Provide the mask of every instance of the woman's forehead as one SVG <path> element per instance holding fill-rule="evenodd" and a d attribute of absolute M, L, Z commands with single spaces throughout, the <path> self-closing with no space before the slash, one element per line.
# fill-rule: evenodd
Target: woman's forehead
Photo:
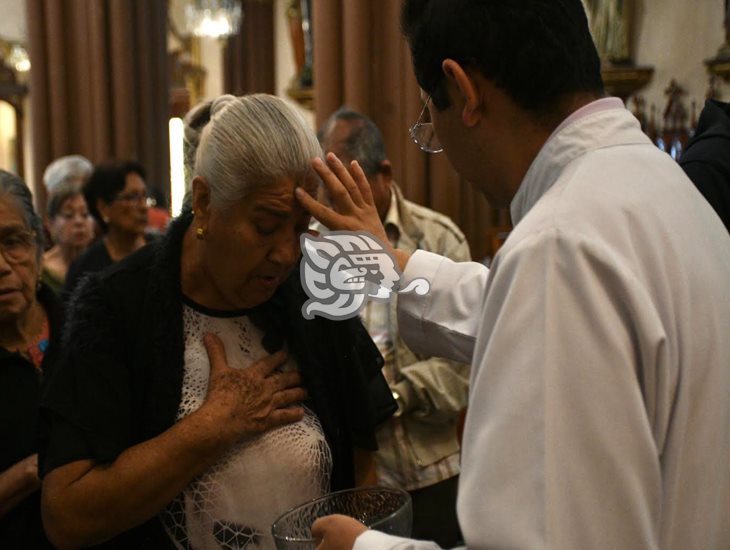
<path fill-rule="evenodd" d="M 297 214 L 300 209 L 300 205 L 294 194 L 295 188 L 299 186 L 292 178 L 284 177 L 271 184 L 258 187 L 239 201 L 233 210 L 250 215 L 260 213 L 273 215 L 279 217 L 287 217 Z M 302 181 L 301 186 L 310 193 L 316 193 L 318 183 L 313 181 Z"/>
<path fill-rule="evenodd" d="M 301 183 L 301 187 L 306 191 L 311 194 L 316 194 L 321 182 L 320 178 L 316 174 L 312 174 L 303 181 Z"/>
<path fill-rule="evenodd" d="M 125 182 L 124 189 L 145 188 L 145 184 L 144 180 L 138 173 L 134 172 L 128 172 L 125 177 Z"/>
<path fill-rule="evenodd" d="M 295 188 L 300 186 L 308 192 L 315 191 L 319 185 L 319 181 L 312 177 L 295 180 L 288 176 L 279 179 L 272 184 L 259 187 L 253 192 L 249 196 L 252 201 L 278 201 L 282 200 L 289 201 L 294 199 L 294 192 Z"/>
<path fill-rule="evenodd" d="M 85 200 L 82 193 L 80 192 L 66 197 L 62 201 L 59 208 L 69 207 L 80 204 L 85 204 Z"/>
<path fill-rule="evenodd" d="M 5 194 L 0 194 L 0 227 L 19 225 L 20 227 L 25 228 L 26 226 L 25 219 L 21 208 L 17 201 Z"/>

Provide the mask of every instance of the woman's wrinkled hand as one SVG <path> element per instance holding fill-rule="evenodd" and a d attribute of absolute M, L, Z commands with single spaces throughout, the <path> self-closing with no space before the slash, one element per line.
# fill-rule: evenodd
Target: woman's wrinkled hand
<path fill-rule="evenodd" d="M 312 161 L 312 166 L 323 180 L 332 208 L 319 202 L 299 187 L 296 191 L 296 196 L 306 210 L 330 230 L 344 230 L 370 233 L 384 243 L 388 243 L 386 233 L 375 206 L 369 182 L 358 162 L 353 161 L 348 169 L 333 153 L 327 153 L 325 162 L 321 159 L 317 158 Z"/>
<path fill-rule="evenodd" d="M 206 408 L 211 421 L 224 439 L 232 444 L 243 438 L 264 432 L 272 428 L 301 420 L 305 410 L 300 406 L 293 406 L 307 398 L 307 393 L 301 386 L 302 381 L 299 372 L 275 372 L 287 359 L 286 352 L 278 352 L 262 359 L 245 369 L 236 369 L 228 366 L 225 350 L 221 341 L 216 335 L 208 333 L 203 337 L 210 363 L 210 373 L 208 390 L 205 402 L 201 409 Z"/>
<path fill-rule="evenodd" d="M 312 535 L 318 542 L 317 550 L 351 550 L 358 536 L 368 529 L 366 526 L 357 520 L 351 517 L 343 515 L 330 515 L 318 519 L 312 524 L 311 529 Z"/>

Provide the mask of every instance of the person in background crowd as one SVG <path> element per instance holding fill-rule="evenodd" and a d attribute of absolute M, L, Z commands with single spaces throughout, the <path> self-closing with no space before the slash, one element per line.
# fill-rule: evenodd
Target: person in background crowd
<path fill-rule="evenodd" d="M 194 176 L 195 166 L 195 157 L 203 130 L 210 120 L 210 111 L 208 102 L 203 102 L 193 107 L 184 117 L 183 158 L 183 163 L 185 183 L 185 194 L 183 200 L 183 209 L 188 209 L 191 207 L 192 195 L 192 180 Z M 218 100 L 222 101 L 224 97 L 235 97 L 229 94 L 221 96 Z"/>
<path fill-rule="evenodd" d="M 183 151 L 184 171 L 187 193 L 192 192 L 192 180 L 194 176 L 196 155 L 203 130 L 210 121 L 211 112 L 210 114 L 209 102 L 203 102 L 192 108 L 184 117 L 184 128 Z M 234 98 L 230 95 L 224 95 L 219 98 L 220 102 L 226 97 Z"/>
<path fill-rule="evenodd" d="M 405 0 L 401 19 L 430 121 L 418 120 L 410 133 L 425 151 L 444 151 L 461 176 L 475 185 L 495 207 L 509 206 L 514 227 L 489 268 L 475 263 L 460 263 L 423 251 L 393 251 L 404 271 L 402 286 L 422 277 L 431 283 L 429 293 L 399 295 L 399 328 L 407 344 L 419 352 L 471 362 L 469 404 L 464 431 L 458 501 L 458 520 L 468 549 L 730 549 L 730 292 L 730 234 L 678 165 L 653 145 L 619 98 L 605 98 L 599 60 L 581 0 Z M 312 162 L 330 191 L 336 212 L 297 191 L 297 198 L 332 230 L 367 230 L 389 246 L 364 175 L 355 163 L 349 171 L 333 156 Z M 320 549 L 435 549 L 438 545 L 379 533 L 346 516 L 330 516 L 316 521 L 311 530 L 321 541 Z"/>
<path fill-rule="evenodd" d="M 173 222 L 164 237 L 107 270 L 89 275 L 70 304 L 67 350 L 42 404 L 48 435 L 47 451 L 42 455 L 44 524 L 51 540 L 61 548 L 100 544 L 104 548 L 274 549 L 270 523 L 289 508 L 330 491 L 370 483 L 372 451 L 376 448 L 375 427 L 397 409 L 381 371 L 382 358 L 359 321 L 305 320 L 300 310 L 307 298 L 299 280 L 300 238 L 311 220 L 294 198 L 295 187 L 314 195 L 319 183 L 309 159 L 322 153 L 315 135 L 295 109 L 277 97 L 259 94 L 237 98 L 226 96 L 208 104 L 210 119 L 202 130 L 194 167 L 192 208 Z"/>
<path fill-rule="evenodd" d="M 93 170 L 93 164 L 86 158 L 80 155 L 67 155 L 56 159 L 47 166 L 43 175 L 43 180 L 46 191 L 47 202 L 57 187 L 68 182 L 81 186 L 91 174 Z M 47 249 L 51 248 L 55 244 L 47 222 L 44 226 L 44 238 Z M 94 223 L 93 228 L 93 239 L 97 239 L 98 229 Z"/>
<path fill-rule="evenodd" d="M 33 210 L 31 194 L 22 180 L 7 171 L 0 171 L 0 538 L 0 548 L 17 550 L 41 550 L 50 547 L 43 532 L 40 513 L 40 480 L 38 474 L 38 412 L 42 384 L 57 359 L 62 317 L 59 302 L 53 292 L 40 280 L 43 245 L 43 231 L 41 219 Z"/>
<path fill-rule="evenodd" d="M 388 303 L 369 301 L 362 312 L 363 322 L 385 359 L 384 373 L 399 406 L 398 413 L 378 430 L 379 449 L 376 455 L 378 483 L 409 490 L 413 504 L 413 537 L 438 541 L 443 546 L 452 546 L 461 540 L 455 509 L 459 467 L 459 443 L 457 437 L 457 421 L 467 402 L 469 370 L 468 364 L 416 354 L 403 342 L 398 330 L 396 299 Z M 377 211 L 392 246 L 410 252 L 425 250 L 446 256 L 457 262 L 471 260 L 468 244 L 463 234 L 449 218 L 405 199 L 399 187 L 393 179 L 391 163 L 387 157 L 381 132 L 369 117 L 342 107 L 328 118 L 318 136 L 325 152 L 333 152 L 345 165 L 357 159 L 368 180 Z"/>
<path fill-rule="evenodd" d="M 66 181 L 53 188 L 48 196 L 47 205 L 47 226 L 54 245 L 43 255 L 43 264 L 42 279 L 55 293 L 60 295 L 71 263 L 88 247 L 93 238 L 94 222 L 88 210 L 81 188 L 81 183 L 74 181 Z"/>
<path fill-rule="evenodd" d="M 142 166 L 134 160 L 99 164 L 83 186 L 83 192 L 88 208 L 102 232 L 103 236 L 74 261 L 69 268 L 64 289 L 66 296 L 71 294 L 82 276 L 88 273 L 99 271 L 124 258 L 147 243 L 145 231 L 147 224 L 147 202 L 148 194 L 145 182 L 145 172 Z"/>
<path fill-rule="evenodd" d="M 724 223 L 726 228 L 730 231 L 730 103 L 725 103 L 715 100 L 708 100 L 700 116 L 696 131 L 679 161 L 680 165 Z"/>
<path fill-rule="evenodd" d="M 74 181 L 78 184 L 83 184 L 86 179 L 90 176 L 93 170 L 93 164 L 86 158 L 80 155 L 69 155 L 60 157 L 49 164 L 43 174 L 43 181 L 48 193 L 52 193 L 56 187 L 63 183 L 70 181 Z"/>

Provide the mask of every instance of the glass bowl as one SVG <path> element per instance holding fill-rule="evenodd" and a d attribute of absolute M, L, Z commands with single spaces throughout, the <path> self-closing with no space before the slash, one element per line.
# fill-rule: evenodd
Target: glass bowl
<path fill-rule="evenodd" d="M 350 516 L 365 524 L 369 528 L 399 536 L 410 536 L 412 520 L 412 507 L 410 495 L 405 490 L 382 487 L 365 487 L 334 492 L 295 507 L 282 515 L 272 523 L 272 533 L 277 550 L 315 550 L 317 545 L 311 534 L 311 525 L 318 518 L 333 514 L 341 514 Z"/>

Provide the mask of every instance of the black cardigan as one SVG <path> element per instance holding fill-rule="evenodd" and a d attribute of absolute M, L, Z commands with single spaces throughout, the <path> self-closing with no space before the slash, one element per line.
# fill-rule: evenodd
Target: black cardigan
<path fill-rule="evenodd" d="M 174 424 L 181 396 L 184 346 L 180 265 L 183 236 L 192 219 L 188 213 L 172 223 L 165 238 L 144 248 L 101 273 L 90 275 L 70 300 L 67 331 L 64 338 L 65 356 L 50 382 L 42 410 L 47 428 L 47 451 L 41 457 L 44 472 L 72 461 L 91 458 L 101 463 L 113 461 L 123 450 L 159 435 Z M 307 321 L 301 314 L 301 305 L 307 298 L 299 282 L 299 272 L 298 268 L 267 303 L 251 310 L 251 320 L 265 332 L 263 345 L 271 353 L 285 343 L 298 364 L 310 399 L 308 404 L 319 418 L 333 455 L 332 490 L 353 486 L 353 446 L 376 450 L 375 427 L 398 409 L 381 372 L 383 360 L 359 319 L 337 322 L 320 318 Z M 162 542 L 159 521 L 154 520 L 115 539 L 107 547 L 158 547 Z"/>
<path fill-rule="evenodd" d="M 26 457 L 38 452 L 39 448 L 38 423 L 38 411 L 44 379 L 52 372 L 58 356 L 62 317 L 61 304 L 53 291 L 43 283 L 37 293 L 37 298 L 47 313 L 49 324 L 49 345 L 44 354 L 40 371 L 22 355 L 0 347 L 0 473 Z M 27 549 L 37 550 L 52 548 L 46 539 L 42 528 L 40 512 L 40 491 L 36 491 L 0 518 L 0 548 Z"/>

